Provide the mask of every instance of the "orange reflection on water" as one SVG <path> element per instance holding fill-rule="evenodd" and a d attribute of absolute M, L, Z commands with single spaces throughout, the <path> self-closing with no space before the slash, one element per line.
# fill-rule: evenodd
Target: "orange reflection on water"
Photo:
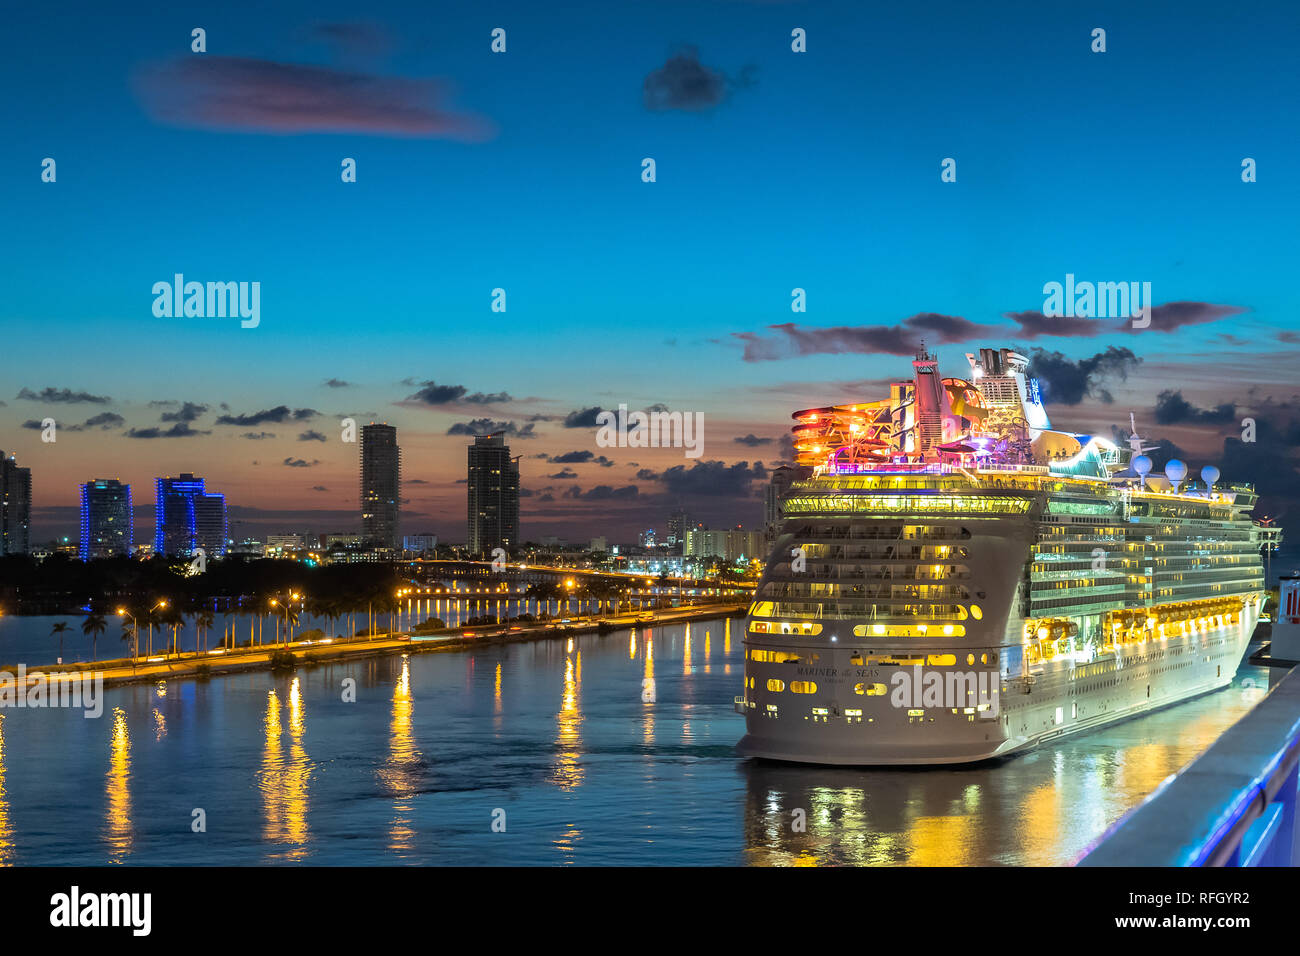
<path fill-rule="evenodd" d="M 577 652 L 577 661 L 572 657 L 565 657 L 564 685 L 561 708 L 557 714 L 557 760 L 551 780 L 563 789 L 570 790 L 581 784 L 584 774 L 580 762 L 580 728 L 582 717 L 579 705 L 580 668 L 581 652 Z"/>
<path fill-rule="evenodd" d="M 415 833 L 413 826 L 413 800 L 418 791 L 420 779 L 419 769 L 422 757 L 415 745 L 413 733 L 413 701 L 411 686 L 409 659 L 404 658 L 401 672 L 394 688 L 390 729 L 390 751 L 388 761 L 379 774 L 385 786 L 394 797 L 394 817 L 390 832 L 389 848 L 399 852 L 412 850 Z"/>
<path fill-rule="evenodd" d="M 132 851 L 134 832 L 131 820 L 130 767 L 130 741 L 125 711 L 114 707 L 110 746 L 110 759 L 106 785 L 107 809 L 106 816 L 105 839 L 109 847 L 109 861 L 115 863 L 121 863 L 123 857 Z"/>
<path fill-rule="evenodd" d="M 265 808 L 264 840 L 287 845 L 285 853 L 274 855 L 275 859 L 298 860 L 303 858 L 309 837 L 308 815 L 308 784 L 312 766 L 302 743 L 305 732 L 305 719 L 300 681 L 296 676 L 290 686 L 288 706 L 290 739 L 287 754 L 282 743 L 281 705 L 275 690 L 269 691 L 264 723 L 266 740 L 260 782 Z"/>

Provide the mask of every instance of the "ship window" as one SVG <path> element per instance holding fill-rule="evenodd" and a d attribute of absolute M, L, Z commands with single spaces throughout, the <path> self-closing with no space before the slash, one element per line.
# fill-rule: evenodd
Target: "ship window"
<path fill-rule="evenodd" d="M 967 662 L 968 666 L 973 666 L 974 662 L 974 657 L 973 653 L 967 655 Z"/>
<path fill-rule="evenodd" d="M 886 685 L 882 683 L 859 683 L 855 685 L 854 690 L 856 694 L 868 696 L 883 696 L 886 692 Z"/>
<path fill-rule="evenodd" d="M 795 681 L 790 684 L 791 692 L 797 694 L 813 694 L 817 692 L 817 686 L 815 682 L 809 681 Z"/>
<path fill-rule="evenodd" d="M 783 692 L 785 685 L 783 680 L 772 678 L 767 680 L 766 686 L 768 691 L 773 692 Z"/>

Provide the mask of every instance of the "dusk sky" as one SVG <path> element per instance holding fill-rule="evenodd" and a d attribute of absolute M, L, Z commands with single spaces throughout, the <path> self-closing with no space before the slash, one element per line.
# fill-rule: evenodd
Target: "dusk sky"
<path fill-rule="evenodd" d="M 1106 434 L 1135 414 L 1141 431 L 1188 460 L 1261 485 L 1269 512 L 1290 518 L 1300 431 L 1296 273 L 1300 175 L 1296 5 L 1254 5 L 1239 15 L 1208 4 L 1002 4 L 995 16 L 982 5 L 648 0 L 610 3 L 217 5 L 144 14 L 107 6 L 19 7 L 7 12 L 0 67 L 7 102 L 0 196 L 6 235 L 0 318 L 0 448 L 33 470 L 33 542 L 74 533 L 78 483 L 99 476 L 130 481 L 138 508 L 137 542 L 152 534 L 153 477 L 189 470 L 229 497 L 232 536 L 357 529 L 358 447 L 339 440 L 342 417 L 396 424 L 403 453 L 403 531 L 464 540 L 466 433 L 505 428 L 521 461 L 523 537 L 628 538 L 684 504 L 696 522 L 759 525 L 762 490 L 797 408 L 879 397 L 924 337 L 948 375 L 966 375 L 966 350 L 1013 345 L 1033 357 L 1055 426 Z M 623 404 L 704 413 L 704 454 L 597 447 L 590 410 Z M 1151 282 L 1152 327 L 1135 332 L 1116 319 L 1045 319 L 1043 288 L 1072 274 L 1080 281 Z M 260 325 L 244 330 L 237 318 L 154 317 L 152 286 L 179 273 L 188 280 L 261 282 Z M 55 444 L 27 424 L 49 417 L 60 425 Z M 1258 420 L 1258 442 L 1240 444 L 1243 418 Z M 791 312 L 791 289 L 806 289 L 807 312 Z M 206 53 L 191 53 L 192 28 L 206 29 Z M 340 181 L 343 158 L 356 159 L 357 182 Z M 955 158 L 957 182 L 941 182 L 941 161 Z M 807 53 L 791 51 L 792 29 L 806 30 Z M 1106 53 L 1091 52 L 1093 28 L 1106 29 Z M 506 290 L 507 311 L 492 312 L 492 289 Z M 1257 182 L 1242 182 L 1243 159 L 1257 162 Z M 56 160 L 56 182 L 41 181 L 44 158 Z M 506 30 L 506 53 L 491 52 L 496 27 Z M 641 181 L 645 157 L 656 161 L 656 182 Z"/>

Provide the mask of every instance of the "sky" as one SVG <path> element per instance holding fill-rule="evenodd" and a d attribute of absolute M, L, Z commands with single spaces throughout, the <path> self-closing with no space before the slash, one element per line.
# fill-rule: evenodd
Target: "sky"
<path fill-rule="evenodd" d="M 523 538 L 628 539 L 680 506 L 711 527 L 760 524 L 762 485 L 787 452 L 791 411 L 880 396 L 924 338 L 948 375 L 964 375 L 970 348 L 1012 346 L 1032 356 L 1056 426 L 1101 434 L 1135 416 L 1141 432 L 1187 460 L 1260 485 L 1266 510 L 1290 524 L 1300 425 L 1295 279 L 1300 179 L 1294 4 L 1262 4 L 1235 18 L 1208 4 L 877 4 L 741 0 L 357 5 L 325 3 L 23 7 L 9 13 L 0 46 L 7 143 L 1 153 L 0 448 L 34 471 L 34 541 L 74 532 L 79 483 L 102 476 L 131 482 L 146 540 L 155 476 L 193 471 L 228 496 L 234 537 L 289 530 L 348 531 L 357 528 L 358 447 L 341 441 L 343 418 L 396 424 L 403 455 L 403 531 L 464 540 L 466 448 L 473 433 L 503 428 L 521 461 Z M 704 454 L 598 447 L 592 410 L 624 405 L 704 414 Z M 1151 282 L 1152 325 L 1043 316 L 1045 283 Z M 260 282 L 260 320 L 154 315 L 154 284 L 180 273 L 189 281 Z M 55 418 L 57 441 L 42 442 L 40 420 Z M 1241 442 L 1245 418 L 1257 420 L 1256 442 Z M 806 312 L 791 311 L 793 289 L 805 289 Z M 205 29 L 205 52 L 191 50 L 193 28 Z M 356 182 L 343 182 L 343 159 L 356 160 Z M 943 160 L 955 159 L 956 182 L 943 181 Z M 505 52 L 492 51 L 494 29 L 505 30 Z"/>

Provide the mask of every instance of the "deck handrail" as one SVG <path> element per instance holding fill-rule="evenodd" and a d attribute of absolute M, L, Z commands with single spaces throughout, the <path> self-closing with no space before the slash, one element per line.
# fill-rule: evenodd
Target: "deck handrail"
<path fill-rule="evenodd" d="M 1300 863 L 1296 814 L 1298 775 L 1300 764 L 1300 668 L 1289 672 L 1264 698 L 1196 759 L 1166 780 L 1140 804 L 1122 817 L 1076 862 L 1082 866 L 1288 866 Z"/>

